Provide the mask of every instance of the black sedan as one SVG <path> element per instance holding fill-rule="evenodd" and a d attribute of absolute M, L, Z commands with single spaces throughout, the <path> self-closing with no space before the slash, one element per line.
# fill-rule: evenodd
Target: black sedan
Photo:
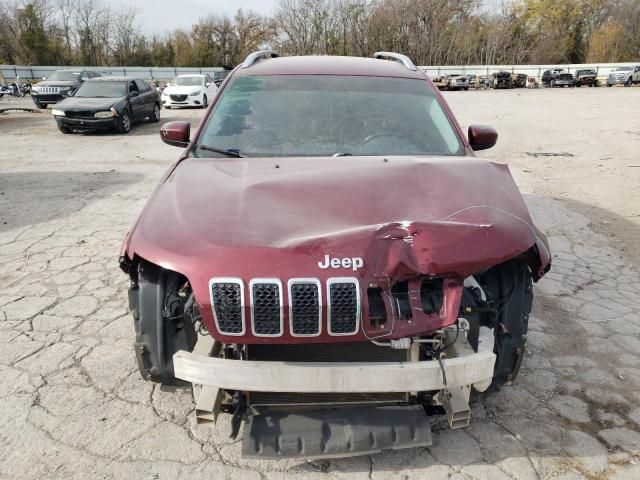
<path fill-rule="evenodd" d="M 61 132 L 67 134 L 76 131 L 85 131 L 116 128 L 120 133 L 128 133 L 133 122 L 140 121 L 146 119 L 157 123 L 160 119 L 161 102 L 158 92 L 142 79 L 133 79 L 125 77 L 101 77 L 86 81 L 69 97 L 55 105 L 52 112 Z"/>

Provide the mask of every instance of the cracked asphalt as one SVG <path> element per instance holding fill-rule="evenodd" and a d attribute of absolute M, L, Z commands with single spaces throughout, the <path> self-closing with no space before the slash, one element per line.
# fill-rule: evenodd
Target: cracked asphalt
<path fill-rule="evenodd" d="M 571 91 L 452 92 L 447 96 L 464 126 L 473 122 L 494 124 L 502 134 L 498 147 L 482 155 L 510 163 L 537 224 L 548 234 L 554 256 L 552 272 L 536 286 L 527 353 L 519 378 L 496 394 L 472 402 L 472 423 L 468 429 L 449 431 L 440 419 L 434 419 L 434 446 L 324 462 L 288 461 L 248 461 L 241 459 L 239 442 L 229 439 L 229 418 L 222 417 L 216 428 L 196 426 L 190 389 L 161 387 L 141 380 L 132 353 L 133 325 L 127 310 L 127 277 L 116 267 L 120 242 L 162 173 L 180 151 L 160 143 L 157 124 L 138 124 L 130 134 L 61 135 L 49 113 L 0 115 L 0 478 L 280 479 L 427 479 L 431 480 L 640 479 L 640 276 L 631 245 L 640 226 L 625 210 L 640 205 L 637 174 L 609 162 L 610 171 L 596 166 L 612 153 L 606 142 L 614 142 L 624 163 L 637 156 L 640 89 L 578 89 Z M 577 141 L 575 131 L 588 136 L 615 125 L 589 123 L 591 114 L 604 105 L 613 110 L 616 103 L 630 112 L 632 127 L 602 141 Z M 203 114 L 200 110 L 162 111 L 163 119 L 189 119 L 195 125 Z M 571 158 L 536 157 L 528 152 L 570 152 Z M 556 119 L 556 108 L 574 98 L 567 116 Z M 568 170 L 595 173 L 572 184 Z M 551 123 L 531 127 L 532 115 L 546 115 Z M 626 201 L 617 202 L 612 186 L 625 190 Z M 3 99 L 3 104 L 29 105 L 30 100 Z"/>

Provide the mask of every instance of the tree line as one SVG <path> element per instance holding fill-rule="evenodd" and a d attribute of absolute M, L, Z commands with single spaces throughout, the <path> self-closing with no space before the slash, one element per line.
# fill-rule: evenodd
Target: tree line
<path fill-rule="evenodd" d="M 140 23 L 140 12 L 134 8 L 113 8 L 98 0 L 0 0 L 0 64 L 109 66 L 113 65 L 202 67 L 238 64 L 251 51 L 271 47 L 286 55 L 319 54 L 369 56 L 377 50 L 397 51 L 409 56 L 419 65 L 600 63 L 640 60 L 640 0 L 507 0 L 498 6 L 489 6 L 480 0 L 279 0 L 270 16 L 239 10 L 232 16 L 212 14 L 202 18 L 189 29 L 176 29 L 161 35 L 144 35 Z"/>

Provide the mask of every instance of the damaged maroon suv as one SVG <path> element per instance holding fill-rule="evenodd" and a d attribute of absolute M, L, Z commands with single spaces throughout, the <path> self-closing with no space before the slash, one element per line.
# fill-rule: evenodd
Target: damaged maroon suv
<path fill-rule="evenodd" d="M 129 298 L 136 334 L 135 350 L 142 377 L 161 383 L 192 383 L 198 423 L 217 422 L 221 413 L 227 414 L 235 436 L 244 425 L 242 448 L 244 456 L 326 458 L 432 444 L 429 415 L 445 415 L 452 429 L 469 425 L 469 393 L 494 389 L 516 377 L 524 355 L 533 284 L 551 267 L 547 240 L 534 225 L 507 166 L 475 157 L 473 152 L 494 146 L 498 134 L 490 127 L 472 126 L 465 137 L 445 102 L 426 75 L 403 55 L 381 51 L 372 58 L 322 57 L 279 57 L 275 51 L 261 51 L 251 55 L 226 78 L 195 135 L 186 122 L 171 122 L 160 129 L 163 142 L 186 148 L 169 169 L 123 242 L 120 264 L 131 280 Z"/>

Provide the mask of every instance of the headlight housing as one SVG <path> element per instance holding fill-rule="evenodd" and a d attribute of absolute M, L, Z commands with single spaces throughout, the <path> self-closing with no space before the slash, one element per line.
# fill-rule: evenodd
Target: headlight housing
<path fill-rule="evenodd" d="M 188 95 L 191 96 L 196 96 L 201 94 L 202 92 L 202 90 L 200 89 L 198 89 L 193 91 Z"/>
<path fill-rule="evenodd" d="M 100 111 L 95 113 L 94 116 L 96 118 L 111 118 L 119 115 L 116 109 L 112 107 L 109 111 Z"/>
<path fill-rule="evenodd" d="M 52 109 L 52 115 L 55 116 L 66 116 L 65 111 L 60 110 L 56 109 Z"/>

